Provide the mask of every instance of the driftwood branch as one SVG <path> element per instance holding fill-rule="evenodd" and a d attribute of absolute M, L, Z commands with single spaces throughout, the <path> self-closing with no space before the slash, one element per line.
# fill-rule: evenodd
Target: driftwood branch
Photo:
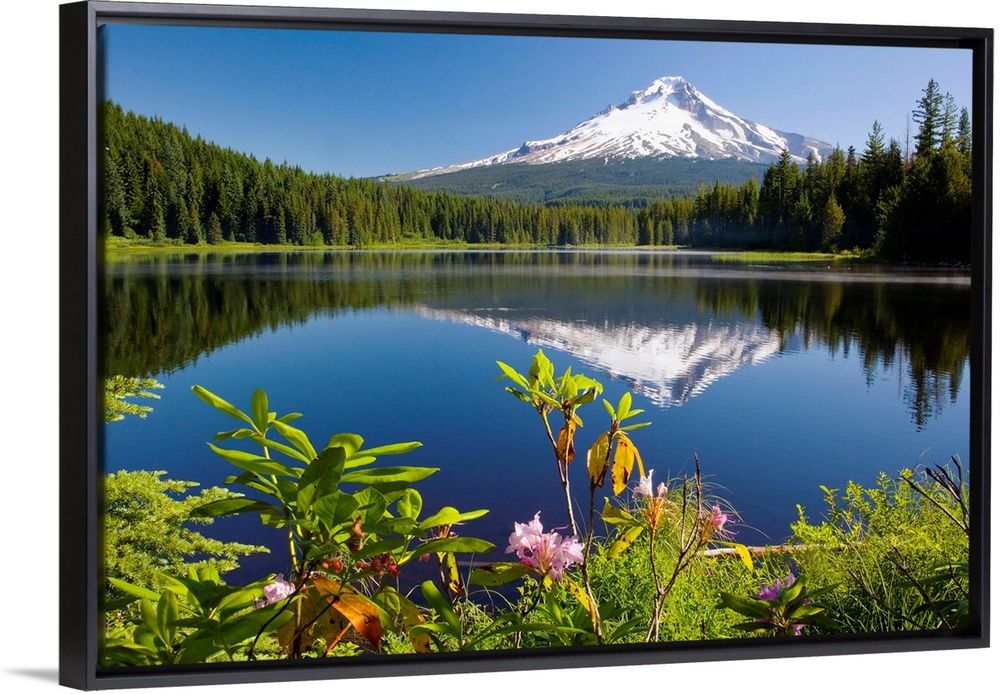
<path fill-rule="evenodd" d="M 832 550 L 841 550 L 846 549 L 846 545 L 793 544 L 783 544 L 774 546 L 747 546 L 746 549 L 752 557 L 761 557 L 771 555 L 792 553 L 817 549 Z M 703 552 L 704 558 L 716 558 L 732 556 L 738 556 L 739 552 L 735 547 L 712 548 Z"/>

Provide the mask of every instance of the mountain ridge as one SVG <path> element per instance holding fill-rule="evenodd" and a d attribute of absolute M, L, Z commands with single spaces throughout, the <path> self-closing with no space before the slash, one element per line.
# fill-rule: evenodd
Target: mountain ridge
<path fill-rule="evenodd" d="M 682 158 L 712 160 L 734 159 L 763 164 L 775 161 L 786 147 L 795 162 L 804 163 L 810 154 L 821 159 L 834 150 L 833 146 L 809 136 L 781 131 L 741 118 L 703 94 L 681 76 L 658 77 L 649 87 L 634 92 L 617 106 L 613 104 L 561 134 L 544 140 L 526 140 L 521 146 L 491 156 L 467 162 L 391 176 L 391 180 L 404 181 L 444 175 L 472 169 L 516 163 L 535 165 L 588 160 L 618 161 L 622 160 Z"/>

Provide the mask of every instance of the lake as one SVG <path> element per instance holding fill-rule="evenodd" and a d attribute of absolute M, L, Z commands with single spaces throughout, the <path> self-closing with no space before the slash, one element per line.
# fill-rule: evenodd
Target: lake
<path fill-rule="evenodd" d="M 147 420 L 131 417 L 105 427 L 103 468 L 165 470 L 168 477 L 217 486 L 235 470 L 206 447 L 215 432 L 236 426 L 190 392 L 197 383 L 244 409 L 258 386 L 268 391 L 272 411 L 304 413 L 297 423 L 317 443 L 342 430 L 359 433 L 370 446 L 417 439 L 424 446 L 391 464 L 429 465 L 442 470 L 418 485 L 426 513 L 445 505 L 491 512 L 460 531 L 493 541 L 503 549 L 514 522 L 526 522 L 539 510 L 546 528 L 566 525 L 565 508 L 551 449 L 536 412 L 504 391 L 497 359 L 525 373 L 536 350 L 543 349 L 561 374 L 568 366 L 605 383 L 604 397 L 615 404 L 627 388 L 651 425 L 632 436 L 656 482 L 693 471 L 696 454 L 706 479 L 740 514 L 736 540 L 748 544 L 779 543 L 787 537 L 799 503 L 814 521 L 826 511 L 819 485 L 843 489 L 849 480 L 872 487 L 878 474 L 959 456 L 969 460 L 970 285 L 968 272 L 945 269 L 884 267 L 846 262 L 744 265 L 695 251 L 326 251 L 114 256 L 106 263 L 105 372 L 152 376 L 166 385 Z M 245 517 L 218 520 L 205 535 L 271 546 L 273 554 L 245 558 L 230 580 L 253 580 L 268 572 L 287 572 L 285 534 Z M 579 410 L 585 425 L 576 436 L 582 456 L 569 468 L 581 519 L 585 518 L 588 485 L 583 451 L 608 423 L 605 409 L 596 402 Z"/>

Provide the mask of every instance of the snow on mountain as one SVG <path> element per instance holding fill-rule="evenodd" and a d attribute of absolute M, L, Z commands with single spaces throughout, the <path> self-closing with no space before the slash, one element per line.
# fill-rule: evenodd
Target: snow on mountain
<path fill-rule="evenodd" d="M 810 153 L 821 159 L 834 149 L 831 145 L 807 136 L 779 131 L 741 118 L 714 102 L 681 77 L 664 77 L 654 81 L 648 88 L 634 93 L 620 105 L 612 105 L 560 135 L 546 140 L 527 141 L 518 148 L 476 161 L 416 172 L 412 177 L 444 174 L 471 168 L 510 163 L 540 164 L 598 158 L 621 159 L 679 157 L 713 159 L 733 158 L 766 163 L 776 160 L 786 146 L 796 162 L 804 162 Z"/>
<path fill-rule="evenodd" d="M 633 390 L 642 394 L 661 407 L 678 406 L 705 390 L 709 385 L 744 366 L 763 362 L 780 352 L 781 340 L 765 327 L 712 322 L 704 323 L 663 325 L 656 327 L 632 324 L 613 326 L 571 322 L 537 316 L 508 316 L 416 305 L 413 312 L 424 318 L 476 326 L 518 338 L 531 345 L 565 352 L 612 377 L 625 380 Z"/>

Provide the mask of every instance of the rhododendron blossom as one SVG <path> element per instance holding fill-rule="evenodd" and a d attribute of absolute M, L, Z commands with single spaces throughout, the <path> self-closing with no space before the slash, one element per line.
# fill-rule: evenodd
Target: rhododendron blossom
<path fill-rule="evenodd" d="M 573 564 L 583 562 L 583 546 L 574 535 L 565 539 L 557 532 L 544 533 L 539 511 L 529 523 L 514 523 L 514 531 L 509 537 L 509 545 L 505 553 L 516 553 L 522 564 L 531 567 L 557 581 L 561 580 L 564 571 Z"/>
<path fill-rule="evenodd" d="M 777 579 L 773 584 L 762 586 L 756 595 L 758 598 L 772 602 L 778 601 L 780 591 L 793 585 L 797 578 L 790 572 L 785 581 Z M 794 627 L 794 635 L 797 636 L 801 635 L 804 625 L 797 623 Z M 768 619 L 757 619 L 756 621 L 766 624 L 773 625 L 773 621 Z M 812 602 L 808 597 L 803 600 L 803 605 L 808 605 Z"/>
<path fill-rule="evenodd" d="M 642 497 L 652 497 L 653 495 L 652 477 L 654 470 L 650 468 L 648 476 L 641 476 L 637 485 L 633 493 L 633 499 L 638 500 Z M 665 486 L 661 483 L 660 488 Z"/>
<path fill-rule="evenodd" d="M 654 497 L 652 477 L 655 470 L 650 469 L 648 475 L 641 476 L 637 485 L 633 492 L 633 499 L 637 501 L 646 499 L 644 515 L 654 529 L 658 526 L 669 504 L 666 498 L 667 492 L 667 485 L 661 482 L 657 487 Z"/>
<path fill-rule="evenodd" d="M 288 597 L 294 593 L 294 585 L 285 580 L 283 574 L 278 574 L 274 582 L 264 587 L 263 589 L 265 600 L 255 599 L 254 604 L 255 608 L 259 608 L 276 603 Z"/>
<path fill-rule="evenodd" d="M 728 515 L 722 512 L 718 504 L 715 504 L 712 509 L 712 514 L 711 523 L 717 531 L 721 531 L 728 520 Z"/>
<path fill-rule="evenodd" d="M 789 587 L 794 583 L 795 579 L 794 574 L 790 573 L 787 578 L 783 583 L 779 578 L 773 584 L 762 586 L 755 596 L 761 599 L 775 602 L 778 598 L 778 593 L 783 589 Z"/>

